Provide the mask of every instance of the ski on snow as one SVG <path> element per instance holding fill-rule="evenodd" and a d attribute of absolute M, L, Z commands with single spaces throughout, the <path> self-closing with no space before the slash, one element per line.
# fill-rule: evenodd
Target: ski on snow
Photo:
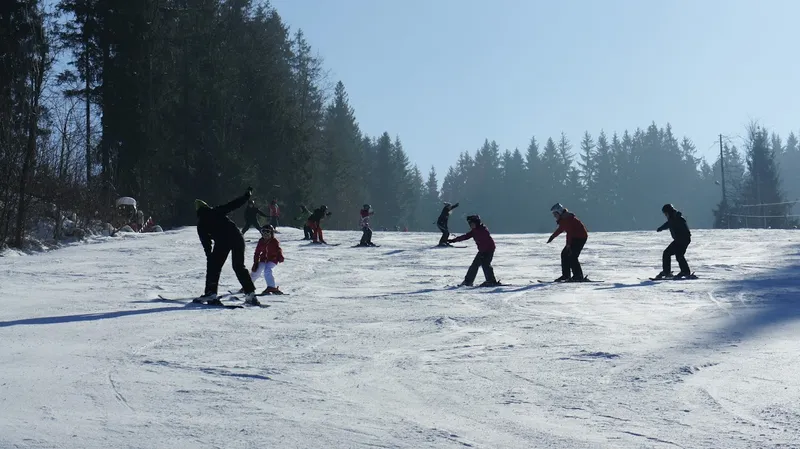
<path fill-rule="evenodd" d="M 599 280 L 592 280 L 586 279 L 582 281 L 557 281 L 553 280 L 551 281 L 541 280 L 531 281 L 531 283 L 541 283 L 548 284 L 546 283 L 561 284 L 573 284 L 596 283 L 601 283 L 605 281 Z"/>
<path fill-rule="evenodd" d="M 693 280 L 698 279 L 698 278 L 693 272 L 692 274 L 688 276 L 674 277 L 668 277 L 656 278 L 654 277 L 648 278 L 648 280 L 657 282 L 658 281 L 672 281 Z"/>
<path fill-rule="evenodd" d="M 269 296 L 275 296 L 288 295 L 288 293 L 281 292 L 279 293 L 269 292 L 263 291 L 260 293 L 258 293 L 254 296 L 258 297 Z M 236 300 L 240 300 L 241 299 L 235 296 L 239 295 L 244 293 L 240 292 L 229 291 L 229 294 L 234 296 Z"/>
<path fill-rule="evenodd" d="M 205 307 L 228 308 L 228 309 L 243 308 L 243 305 L 221 303 L 223 304 L 209 304 L 197 301 L 202 297 L 180 298 L 168 298 L 158 294 L 159 299 L 164 301 L 179 302 L 183 302 L 188 300 L 191 302 L 185 303 L 188 305 Z M 223 295 L 222 298 L 228 297 L 228 295 Z"/>

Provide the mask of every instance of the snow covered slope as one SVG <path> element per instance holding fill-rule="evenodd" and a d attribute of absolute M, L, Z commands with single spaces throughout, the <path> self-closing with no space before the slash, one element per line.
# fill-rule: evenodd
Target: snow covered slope
<path fill-rule="evenodd" d="M 193 227 L 161 234 L 128 235 L 33 256 L 0 258 L 0 448 L 506 448 L 739 448 L 800 447 L 800 234 L 796 231 L 696 231 L 687 258 L 700 280 L 655 283 L 642 280 L 659 272 L 662 249 L 669 243 L 668 233 L 592 233 L 582 258 L 586 274 L 605 283 L 557 285 L 528 282 L 559 276 L 558 260 L 563 238 L 545 246 L 546 235 L 497 235 L 496 273 L 508 286 L 485 289 L 447 289 L 460 282 L 476 250 L 470 241 L 466 249 L 432 249 L 436 234 L 374 233 L 380 248 L 352 248 L 360 233 L 327 232 L 328 242 L 344 242 L 338 247 L 312 246 L 300 241 L 301 232 L 285 228 L 280 236 L 287 260 L 275 271 L 279 284 L 290 296 L 264 298 L 271 308 L 212 309 L 156 300 L 157 295 L 186 297 L 202 293 L 205 261 Z M 222 286 L 239 289 L 229 263 L 223 268 Z M 248 255 L 253 253 L 257 232 L 248 233 Z"/>

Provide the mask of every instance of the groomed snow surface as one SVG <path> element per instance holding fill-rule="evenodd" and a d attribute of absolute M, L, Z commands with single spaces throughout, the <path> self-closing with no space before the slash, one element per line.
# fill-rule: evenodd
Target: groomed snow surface
<path fill-rule="evenodd" d="M 276 269 L 277 280 L 288 296 L 262 298 L 271 308 L 215 309 L 157 300 L 158 295 L 187 298 L 203 292 L 205 261 L 194 227 L 159 234 L 123 235 L 31 256 L 0 257 L 0 448 L 566 448 L 737 448 L 800 447 L 800 232 L 771 230 L 697 231 L 686 257 L 700 280 L 655 282 L 645 280 L 660 271 L 661 251 L 670 241 L 668 232 L 592 233 L 582 257 L 585 273 L 604 284 L 531 284 L 560 276 L 559 255 L 564 237 L 546 246 L 546 235 L 498 235 L 494 266 L 500 280 L 511 285 L 493 288 L 456 288 L 477 250 L 469 240 L 466 248 L 433 248 L 438 234 L 375 232 L 376 248 L 355 248 L 360 232 L 326 232 L 326 239 L 339 247 L 310 246 L 296 229 L 283 228 L 280 237 L 287 261 Z M 228 262 L 222 271 L 221 290 L 240 288 Z M 247 236 L 248 266 L 258 235 L 254 229 Z"/>

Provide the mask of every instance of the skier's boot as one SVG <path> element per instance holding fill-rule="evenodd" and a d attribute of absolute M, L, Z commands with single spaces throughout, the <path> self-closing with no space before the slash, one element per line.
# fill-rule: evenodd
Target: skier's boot
<path fill-rule="evenodd" d="M 498 281 L 494 280 L 495 281 L 490 281 L 488 280 L 479 285 L 481 286 L 479 287 L 491 287 L 503 285 Z"/>
<path fill-rule="evenodd" d="M 657 276 L 656 274 L 655 279 L 666 279 L 673 278 L 673 276 L 672 272 L 662 271 Z"/>
<path fill-rule="evenodd" d="M 377 246 L 377 245 L 371 242 L 370 243 L 369 241 L 368 246 L 373 247 Z"/>
<path fill-rule="evenodd" d="M 464 281 L 458 286 L 462 286 L 471 287 L 473 286 L 473 284 L 472 282 L 468 282 Z"/>
<path fill-rule="evenodd" d="M 261 304 L 260 303 L 256 297 L 255 292 L 250 292 L 245 295 L 244 303 L 249 305 L 253 305 L 257 306 Z"/>
<path fill-rule="evenodd" d="M 222 306 L 223 304 L 219 298 L 213 298 L 215 299 L 211 299 L 206 302 L 207 305 L 216 306 Z"/>
<path fill-rule="evenodd" d="M 217 297 L 217 293 L 213 292 L 208 292 L 203 295 L 199 297 L 192 300 L 193 303 L 201 303 L 214 301 L 218 300 Z"/>
<path fill-rule="evenodd" d="M 586 277 L 574 277 L 574 276 L 566 280 L 566 282 L 584 282 L 588 281 L 588 278 Z"/>
<path fill-rule="evenodd" d="M 266 287 L 268 288 L 264 291 L 267 292 L 269 294 L 277 295 L 281 295 L 284 293 L 278 289 L 280 288 L 278 287 Z"/>
<path fill-rule="evenodd" d="M 556 282 L 565 282 L 569 280 L 569 277 L 567 276 L 563 276 L 563 275 L 553 281 Z"/>
<path fill-rule="evenodd" d="M 680 271 L 676 276 L 675 274 L 674 279 L 691 279 L 693 278 L 692 273 L 687 271 L 688 272 Z"/>

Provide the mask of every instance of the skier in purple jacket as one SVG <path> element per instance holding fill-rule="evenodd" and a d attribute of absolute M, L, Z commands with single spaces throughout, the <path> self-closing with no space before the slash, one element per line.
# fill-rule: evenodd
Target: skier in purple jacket
<path fill-rule="evenodd" d="M 479 215 L 470 215 L 466 219 L 471 229 L 468 233 L 450 240 L 448 242 L 453 243 L 473 238 L 478 248 L 478 252 L 473 261 L 461 285 L 466 286 L 472 286 L 476 276 L 479 267 L 483 269 L 486 280 L 480 286 L 495 286 L 500 284 L 496 279 L 491 264 L 496 247 L 493 239 L 487 227 L 482 223 Z"/>

